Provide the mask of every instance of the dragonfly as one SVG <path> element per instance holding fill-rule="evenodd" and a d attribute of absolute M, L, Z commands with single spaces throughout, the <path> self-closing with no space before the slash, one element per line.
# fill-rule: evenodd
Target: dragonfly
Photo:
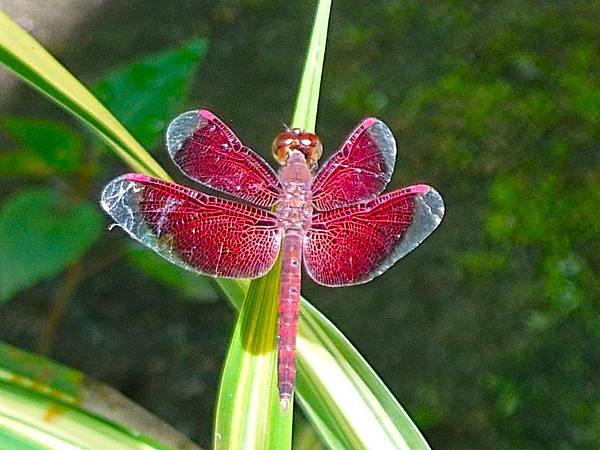
<path fill-rule="evenodd" d="M 317 170 L 323 147 L 318 135 L 298 128 L 286 128 L 273 142 L 272 153 L 280 168 L 276 171 L 260 156 L 244 144 L 225 123 L 208 110 L 195 110 L 181 114 L 168 127 L 166 138 L 167 149 L 173 161 L 187 177 L 203 186 L 229 195 L 242 201 L 215 196 L 171 182 L 136 173 L 125 174 L 111 181 L 101 193 L 101 206 L 125 232 L 176 265 L 199 274 L 220 277 L 252 279 L 265 275 L 274 265 L 281 253 L 281 267 L 278 310 L 277 353 L 278 387 L 282 410 L 286 410 L 292 400 L 296 377 L 295 359 L 299 312 L 302 262 L 307 274 L 317 283 L 331 287 L 355 285 L 367 282 L 382 274 L 398 260 L 413 250 L 439 226 L 444 213 L 444 201 L 435 189 L 425 184 L 414 185 L 382 194 L 392 175 L 396 158 L 396 144 L 393 134 L 383 121 L 367 117 L 351 132 L 340 148 Z"/>

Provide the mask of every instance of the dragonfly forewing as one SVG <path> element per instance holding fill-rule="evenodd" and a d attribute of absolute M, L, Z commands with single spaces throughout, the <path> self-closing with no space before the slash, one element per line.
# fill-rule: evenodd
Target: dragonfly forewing
<path fill-rule="evenodd" d="M 256 153 L 242 144 L 235 134 L 218 118 L 206 110 L 184 112 L 170 124 L 167 133 L 167 145 L 169 153 L 177 166 L 191 179 L 213 189 L 230 194 L 262 207 L 270 207 L 277 201 L 281 193 L 280 181 L 272 168 Z"/>
<path fill-rule="evenodd" d="M 396 156 L 396 143 L 392 133 L 384 122 L 373 118 L 366 118 L 352 132 L 338 151 L 325 163 L 317 174 L 313 183 L 313 204 L 316 209 L 323 211 L 351 205 L 369 200 L 382 192 L 390 180 L 393 172 Z"/>

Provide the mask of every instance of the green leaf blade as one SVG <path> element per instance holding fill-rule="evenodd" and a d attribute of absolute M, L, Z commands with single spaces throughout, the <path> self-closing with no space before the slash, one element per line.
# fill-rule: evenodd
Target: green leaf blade
<path fill-rule="evenodd" d="M 105 75 L 94 88 L 94 92 L 97 96 L 146 148 L 153 148 L 162 137 L 169 120 L 180 113 L 191 83 L 201 61 L 206 54 L 207 42 L 203 39 L 194 39 L 179 48 L 147 56 Z"/>
<path fill-rule="evenodd" d="M 83 374 L 77 371 L 55 362 L 31 353 L 25 352 L 0 341 L 0 379 L 12 383 L 33 389 L 65 402 L 75 404 L 81 401 L 83 388 Z"/>
<path fill-rule="evenodd" d="M 167 449 L 168 447 L 141 436 L 132 433 L 118 426 L 75 407 L 14 384 L 0 380 L 0 430 L 4 432 L 0 436 L 0 443 L 6 448 L 67 449 L 88 448 L 135 449 Z"/>
<path fill-rule="evenodd" d="M 42 280 L 56 275 L 69 265 L 75 262 L 99 237 L 102 227 L 102 218 L 96 206 L 90 202 L 82 201 L 75 203 L 68 201 L 52 190 L 22 191 L 7 200 L 0 211 L 0 282 L 0 301 L 5 302 L 20 290 L 30 286 Z"/>
<path fill-rule="evenodd" d="M 310 420 L 317 425 L 318 431 L 331 448 L 379 449 L 386 448 L 430 449 L 428 444 L 412 421 L 378 376 L 341 332 L 308 302 L 304 300 L 302 305 L 298 347 L 300 355 L 298 359 L 299 374 L 298 389 L 300 400 Z"/>
<path fill-rule="evenodd" d="M 315 131 L 317 112 L 321 82 L 321 78 L 326 45 L 330 11 L 331 9 L 331 0 L 322 0 L 319 1 L 312 32 L 304 68 L 291 125 L 294 128 L 299 128 L 311 132 Z"/>
<path fill-rule="evenodd" d="M 307 300 L 303 299 L 301 303 L 297 361 L 298 373 L 296 395 L 306 415 L 329 448 L 349 448 L 378 450 L 379 448 L 429 450 L 428 444 L 410 418 L 381 380 L 360 354 L 335 326 L 314 308 Z M 239 312 L 250 284 L 246 280 L 216 279 L 217 283 L 226 294 L 232 306 Z M 358 401 L 348 409 L 344 408 L 344 394 Z M 375 442 L 371 437 L 374 432 L 378 432 L 379 440 Z M 358 416 L 354 410 L 359 407 L 365 410 Z"/>
<path fill-rule="evenodd" d="M 225 362 L 216 411 L 214 449 L 282 449 L 291 448 L 292 414 L 291 408 L 285 414 L 281 411 L 278 391 L 276 370 L 277 366 L 276 337 L 278 296 L 278 281 L 280 273 L 279 261 L 273 270 L 265 276 L 251 283 L 238 319 Z"/>

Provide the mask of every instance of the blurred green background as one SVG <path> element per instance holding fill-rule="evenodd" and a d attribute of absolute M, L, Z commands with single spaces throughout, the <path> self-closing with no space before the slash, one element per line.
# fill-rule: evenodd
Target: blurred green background
<path fill-rule="evenodd" d="M 400 146 L 392 188 L 425 181 L 444 195 L 448 212 L 441 226 L 420 248 L 368 285 L 327 290 L 304 278 L 304 292 L 352 341 L 382 377 L 435 448 L 593 449 L 600 440 L 600 172 L 600 4 L 596 1 L 465 2 L 361 1 L 334 1 L 317 129 L 329 155 L 361 118 L 373 114 L 389 124 Z M 127 169 L 75 121 L 3 70 L 1 74 L 0 158 L 0 340 L 49 355 L 115 387 L 203 445 L 209 447 L 213 410 L 221 364 L 235 317 L 212 282 L 178 271 L 134 244 L 120 230 L 107 231 L 109 222 L 96 203 L 103 184 Z M 178 0 L 162 4 L 147 0 L 81 2 L 65 0 L 37 8 L 35 2 L 3 0 L 0 7 L 29 30 L 100 97 L 175 178 L 185 183 L 169 160 L 161 140 L 169 120 L 184 110 L 208 107 L 230 125 L 244 141 L 268 159 L 271 140 L 290 119 L 314 9 L 312 2 Z"/>

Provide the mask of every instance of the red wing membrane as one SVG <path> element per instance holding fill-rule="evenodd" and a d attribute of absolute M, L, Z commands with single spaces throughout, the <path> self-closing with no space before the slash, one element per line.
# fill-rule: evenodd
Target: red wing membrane
<path fill-rule="evenodd" d="M 270 212 L 236 202 L 207 195 L 176 184 L 136 174 L 129 174 L 115 179 L 106 186 L 101 196 L 101 204 L 120 226 L 133 237 L 149 247 L 168 260 L 189 270 L 212 276 L 240 278 L 253 278 L 261 276 L 273 266 L 278 254 L 281 239 L 276 217 Z"/>
<path fill-rule="evenodd" d="M 316 209 L 325 211 L 369 200 L 381 193 L 389 181 L 393 171 L 396 155 L 396 144 L 390 129 L 382 122 L 373 118 L 369 118 L 362 121 L 350 135 L 342 146 L 323 166 L 316 176 L 313 185 L 313 203 Z"/>
<path fill-rule="evenodd" d="M 167 146 L 172 159 L 188 177 L 213 189 L 228 193 L 263 207 L 271 207 L 279 197 L 280 183 L 273 169 L 257 154 L 243 144 L 227 126 L 209 111 L 200 110 L 185 113 L 176 118 L 170 125 L 167 132 Z"/>
<path fill-rule="evenodd" d="M 318 283 L 329 286 L 339 286 L 357 284 L 366 282 L 381 274 L 399 259 L 414 249 L 440 224 L 444 211 L 443 201 L 434 189 L 425 185 L 416 185 L 386 194 L 364 203 L 315 214 L 304 244 L 304 261 L 307 272 Z"/>

